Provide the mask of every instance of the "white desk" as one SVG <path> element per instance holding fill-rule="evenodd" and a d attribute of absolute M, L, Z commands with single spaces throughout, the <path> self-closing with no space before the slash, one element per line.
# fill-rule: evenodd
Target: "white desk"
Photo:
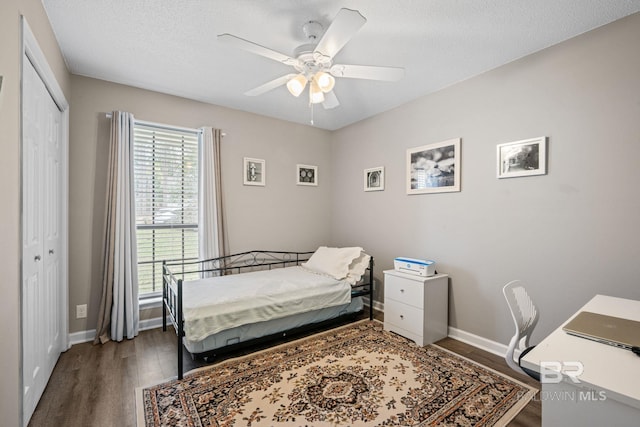
<path fill-rule="evenodd" d="M 542 361 L 553 371 L 548 377 L 551 381 L 542 380 L 540 398 L 542 405 L 542 422 L 543 426 L 640 426 L 640 358 L 630 351 L 570 335 L 562 330 L 563 324 L 548 336 L 522 359 L 522 365 L 539 373 Z M 587 311 L 640 321 L 640 301 L 629 300 L 601 295 L 597 295 L 578 311 Z M 573 382 L 571 377 L 580 366 L 574 362 L 582 363 L 583 371 L 576 378 L 580 383 Z"/>

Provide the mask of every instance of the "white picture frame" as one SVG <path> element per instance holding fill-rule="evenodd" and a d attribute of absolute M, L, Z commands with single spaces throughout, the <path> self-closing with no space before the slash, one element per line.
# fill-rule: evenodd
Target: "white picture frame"
<path fill-rule="evenodd" d="M 243 160 L 243 184 L 250 186 L 266 186 L 266 160 L 246 157 Z"/>
<path fill-rule="evenodd" d="M 460 161 L 461 157 L 461 138 L 456 138 L 436 143 L 407 149 L 406 156 L 406 168 L 407 172 L 406 189 L 407 194 L 417 194 L 451 192 L 459 192 L 461 179 Z"/>
<path fill-rule="evenodd" d="M 497 179 L 507 178 L 541 175 L 547 174 L 547 137 L 537 137 L 523 140 L 500 144 L 497 145 Z"/>
<path fill-rule="evenodd" d="M 364 169 L 364 191 L 383 191 L 385 182 L 384 177 L 384 169 L 383 165 L 382 166 Z"/>
<path fill-rule="evenodd" d="M 296 164 L 296 184 L 303 186 L 318 186 L 318 167 L 314 165 Z"/>

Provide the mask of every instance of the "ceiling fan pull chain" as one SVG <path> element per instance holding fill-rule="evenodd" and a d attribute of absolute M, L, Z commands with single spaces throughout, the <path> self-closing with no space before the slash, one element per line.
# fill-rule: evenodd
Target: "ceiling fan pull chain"
<path fill-rule="evenodd" d="M 310 102 L 310 106 L 311 114 L 310 112 L 311 117 L 310 124 L 313 125 L 314 125 L 314 104 Z"/>

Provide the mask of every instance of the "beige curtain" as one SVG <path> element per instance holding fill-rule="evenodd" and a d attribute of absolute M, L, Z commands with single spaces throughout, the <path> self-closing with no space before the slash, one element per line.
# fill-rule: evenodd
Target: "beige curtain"
<path fill-rule="evenodd" d="M 110 340 L 121 341 L 125 338 L 131 339 L 138 335 L 139 323 L 136 231 L 135 216 L 135 198 L 133 174 L 133 140 L 134 118 L 130 113 L 114 111 L 112 117 L 109 154 L 105 230 L 105 239 L 103 249 L 103 287 L 95 343 L 103 343 Z"/>
<path fill-rule="evenodd" d="M 222 134 L 221 130 L 208 127 L 202 127 L 201 131 L 199 157 L 200 172 L 199 189 L 199 259 L 204 260 L 226 255 L 228 252 L 227 247 L 226 228 L 224 219 L 223 196 L 221 178 L 221 168 L 220 155 Z M 210 268 L 210 265 L 203 265 L 203 268 Z"/>

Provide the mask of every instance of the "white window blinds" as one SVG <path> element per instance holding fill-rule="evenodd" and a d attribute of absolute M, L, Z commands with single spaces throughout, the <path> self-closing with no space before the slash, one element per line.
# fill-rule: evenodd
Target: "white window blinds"
<path fill-rule="evenodd" d="M 198 256 L 198 132 L 193 131 L 136 123 L 134 130 L 134 162 L 139 273 L 139 292 L 140 296 L 158 294 L 162 289 L 162 261 L 187 260 L 195 260 Z"/>

